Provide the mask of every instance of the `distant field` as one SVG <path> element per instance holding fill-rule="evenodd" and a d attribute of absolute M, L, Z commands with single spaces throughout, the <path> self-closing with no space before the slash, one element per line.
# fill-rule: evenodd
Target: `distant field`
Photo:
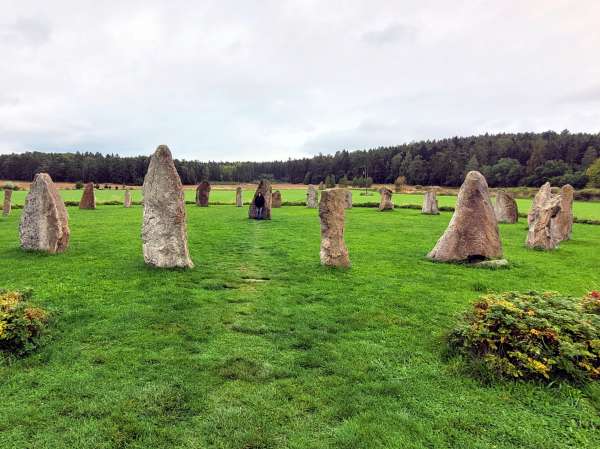
<path fill-rule="evenodd" d="M 574 213 L 577 218 L 586 219 L 600 219 L 600 202 L 579 202 L 574 203 Z M 229 190 L 213 189 L 210 196 L 210 201 L 235 204 L 235 190 Z M 123 201 L 124 190 L 96 190 L 96 197 L 98 202 L 111 201 Z M 394 194 L 393 199 L 396 205 L 416 204 L 421 205 L 423 197 L 421 194 Z M 281 189 L 283 201 L 305 201 L 306 189 Z M 378 202 L 380 197 L 377 192 L 370 192 L 369 196 L 360 195 L 365 191 L 354 189 L 353 194 L 353 203 Z M 61 190 L 61 195 L 65 201 L 79 201 L 83 190 Z M 439 206 L 455 206 L 456 196 L 438 196 Z M 517 199 L 520 212 L 527 212 L 531 206 L 532 199 Z M 18 204 L 24 204 L 26 191 L 15 191 L 13 195 L 13 203 Z M 132 197 L 135 202 L 142 199 L 141 189 L 132 190 Z M 186 200 L 193 201 L 195 197 L 195 191 L 191 189 L 185 189 Z M 254 192 L 246 188 L 244 192 L 244 201 L 250 201 Z"/>

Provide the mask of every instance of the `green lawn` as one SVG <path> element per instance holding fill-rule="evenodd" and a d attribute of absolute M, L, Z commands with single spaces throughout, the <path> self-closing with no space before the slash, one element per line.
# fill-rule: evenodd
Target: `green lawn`
<path fill-rule="evenodd" d="M 105 206 L 89 212 L 69 207 L 72 233 L 70 250 L 63 255 L 48 256 L 20 251 L 18 241 L 19 209 L 0 221 L 0 280 L 4 288 L 34 287 L 37 303 L 57 313 L 51 340 L 35 354 L 11 364 L 0 363 L 0 448 L 233 448 L 238 449 L 279 448 L 532 448 L 600 448 L 600 388 L 508 382 L 485 385 L 465 375 L 457 361 L 444 362 L 442 336 L 482 290 L 555 290 L 575 295 L 600 287 L 600 226 L 575 224 L 573 240 L 548 253 L 524 249 L 525 224 L 500 225 L 506 255 L 513 267 L 497 271 L 431 263 L 424 258 L 448 223 L 451 215 L 423 216 L 413 209 L 382 213 L 362 207 L 348 211 L 346 234 L 353 267 L 345 272 L 319 266 L 319 223 L 316 210 L 297 206 L 275 209 L 272 221 L 248 221 L 247 209 L 228 206 L 188 207 L 189 244 L 196 268 L 191 271 L 150 269 L 142 263 L 140 235 L 142 209 Z"/>

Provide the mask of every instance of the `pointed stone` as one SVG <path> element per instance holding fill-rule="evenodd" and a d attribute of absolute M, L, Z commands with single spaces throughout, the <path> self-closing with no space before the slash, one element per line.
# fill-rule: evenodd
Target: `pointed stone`
<path fill-rule="evenodd" d="M 211 189 L 210 183 L 206 181 L 202 181 L 197 187 L 196 192 L 196 205 L 202 207 L 208 207 L 209 203 L 209 197 Z"/>
<path fill-rule="evenodd" d="M 239 186 L 236 189 L 236 207 L 243 207 L 243 203 L 242 188 L 243 187 Z"/>
<path fill-rule="evenodd" d="M 467 175 L 460 189 L 454 214 L 446 230 L 427 257 L 432 260 L 443 262 L 461 262 L 466 261 L 470 262 L 502 258 L 502 245 L 500 239 L 498 227 L 489 195 L 487 182 L 482 174 L 476 171 L 471 171 Z"/>
<path fill-rule="evenodd" d="M 436 190 L 432 189 L 426 191 L 424 195 L 423 203 L 422 208 L 422 214 L 436 215 L 440 214 L 439 213 L 438 203 L 436 195 Z"/>
<path fill-rule="evenodd" d="M 378 210 L 381 211 L 392 210 L 394 209 L 394 205 L 392 201 L 392 196 L 393 192 L 389 189 L 384 187 L 379 189 L 379 192 L 381 196 L 380 202 Z"/>
<path fill-rule="evenodd" d="M 350 261 L 347 248 L 344 241 L 345 211 L 346 197 L 346 193 L 344 189 L 335 188 L 325 190 L 321 193 L 321 197 L 319 205 L 319 214 L 321 226 L 321 235 L 320 260 L 322 265 L 337 267 L 350 267 Z"/>
<path fill-rule="evenodd" d="M 282 198 L 281 194 L 279 190 L 276 191 L 272 193 L 272 208 L 280 208 L 282 204 Z"/>
<path fill-rule="evenodd" d="M 142 231 L 143 253 L 146 264 L 162 268 L 179 267 L 190 268 L 194 266 L 189 254 L 187 235 L 186 213 L 183 189 L 180 178 L 176 170 L 169 148 L 165 145 L 160 145 L 152 156 L 143 185 L 144 211 Z"/>
<path fill-rule="evenodd" d="M 325 188 L 324 182 L 322 180 L 319 184 L 318 189 L 320 190 L 324 190 Z"/>
<path fill-rule="evenodd" d="M 249 219 L 271 219 L 271 212 L 272 190 L 271 183 L 267 180 L 262 179 L 260 182 L 256 190 L 249 208 Z M 264 200 L 264 205 L 263 210 L 261 215 L 259 217 L 259 211 L 255 204 L 256 198 L 259 192 L 263 194 Z"/>
<path fill-rule="evenodd" d="M 570 240 L 571 238 L 573 223 L 573 206 L 574 190 L 572 186 L 566 183 L 560 190 L 558 197 L 560 201 L 560 212 L 552 220 L 551 229 L 553 236 L 553 238 L 559 242 L 565 240 Z"/>
<path fill-rule="evenodd" d="M 496 218 L 499 223 L 504 223 L 513 224 L 518 222 L 518 207 L 516 202 L 513 196 L 509 193 L 502 190 L 500 190 L 496 193 L 496 197 L 494 206 L 494 210 Z"/>
<path fill-rule="evenodd" d="M 533 200 L 531 208 L 528 214 L 528 225 L 530 226 L 536 215 L 538 209 L 540 208 L 552 197 L 551 186 L 549 182 L 546 182 L 538 191 Z"/>
<path fill-rule="evenodd" d="M 307 191 L 307 199 L 306 203 L 308 208 L 317 208 L 318 200 L 318 192 L 315 186 L 313 185 L 309 185 Z"/>
<path fill-rule="evenodd" d="M 5 188 L 4 191 L 3 213 L 3 216 L 7 216 L 10 215 L 12 205 L 11 201 L 12 195 L 13 190 L 11 189 Z"/>
<path fill-rule="evenodd" d="M 346 189 L 345 195 L 346 199 L 345 207 L 346 209 L 350 209 L 353 207 L 353 203 L 352 192 L 350 189 Z"/>
<path fill-rule="evenodd" d="M 541 205 L 536 205 L 535 212 L 531 217 L 526 243 L 529 248 L 545 250 L 551 250 L 556 248 L 559 243 L 552 231 L 552 222 L 561 211 L 561 200 L 559 196 L 554 196 L 549 198 Z"/>
<path fill-rule="evenodd" d="M 25 201 L 25 205 L 22 213 L 20 225 L 20 240 L 22 249 L 46 252 L 51 254 L 64 252 L 68 248 L 70 234 L 68 214 L 64 203 L 57 189 L 50 176 L 45 173 L 39 173 L 35 177 Z"/>
<path fill-rule="evenodd" d="M 130 208 L 132 203 L 131 194 L 130 190 L 128 188 L 124 193 L 124 207 L 126 208 Z"/>
<path fill-rule="evenodd" d="M 81 200 L 80 199 L 79 208 L 82 209 L 95 209 L 96 207 L 95 193 L 94 188 L 94 184 L 90 182 L 85 184 Z"/>

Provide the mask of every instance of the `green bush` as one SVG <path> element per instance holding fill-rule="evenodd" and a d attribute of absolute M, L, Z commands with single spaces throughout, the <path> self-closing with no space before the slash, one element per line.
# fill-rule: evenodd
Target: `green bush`
<path fill-rule="evenodd" d="M 17 191 L 20 190 L 19 186 L 9 181 L 2 186 L 2 189 L 11 190 Z"/>
<path fill-rule="evenodd" d="M 463 355 L 471 368 L 491 377 L 547 380 L 566 379 L 580 382 L 600 378 L 600 292 L 592 292 L 582 299 L 564 296 L 554 292 L 539 293 L 535 292 L 523 293 L 507 292 L 505 293 L 484 295 L 475 303 L 473 309 L 465 314 L 464 319 L 447 337 L 450 355 Z"/>
<path fill-rule="evenodd" d="M 40 340 L 48 322 L 48 313 L 43 309 L 31 306 L 29 301 L 32 295 L 32 290 L 26 290 L 21 292 L 17 291 L 0 290 L 0 352 L 11 355 L 23 355 L 29 353 L 39 346 Z"/>
<path fill-rule="evenodd" d="M 82 189 L 84 187 L 84 183 L 81 181 L 77 181 L 75 184 L 75 189 L 78 190 Z"/>

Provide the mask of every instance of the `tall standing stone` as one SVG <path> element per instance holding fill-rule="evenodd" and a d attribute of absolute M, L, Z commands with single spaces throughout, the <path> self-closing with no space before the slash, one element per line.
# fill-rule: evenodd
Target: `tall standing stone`
<path fill-rule="evenodd" d="M 94 184 L 90 182 L 85 184 L 84 189 L 79 205 L 79 209 L 96 209 L 96 204 L 94 188 Z"/>
<path fill-rule="evenodd" d="M 64 252 L 68 248 L 70 233 L 68 221 L 68 214 L 64 203 L 50 176 L 45 173 L 39 173 L 35 177 L 25 201 L 25 205 L 22 213 L 20 225 L 20 237 L 21 247 L 26 250 L 32 250 L 46 252 L 51 254 Z"/>
<path fill-rule="evenodd" d="M 132 203 L 131 195 L 131 191 L 128 189 L 126 189 L 124 193 L 124 207 L 126 208 L 130 208 Z"/>
<path fill-rule="evenodd" d="M 238 186 L 236 189 L 236 207 L 243 207 L 242 186 Z"/>
<path fill-rule="evenodd" d="M 499 190 L 496 195 L 494 210 L 496 218 L 499 223 L 504 223 L 513 224 L 518 222 L 518 207 L 514 197 L 510 194 L 502 190 Z"/>
<path fill-rule="evenodd" d="M 574 190 L 572 186 L 566 183 L 560 190 L 558 197 L 560 201 L 560 211 L 552 220 L 551 229 L 553 236 L 553 238 L 559 242 L 565 240 L 570 240 L 571 238 L 573 223 L 573 210 L 572 212 L 574 194 Z"/>
<path fill-rule="evenodd" d="M 149 168 L 144 180 L 143 189 L 144 198 L 143 202 L 144 208 L 142 232 L 143 252 L 145 263 L 157 267 L 183 267 L 190 268 L 194 266 L 189 254 L 187 236 L 186 213 L 183 188 L 169 149 L 166 145 L 160 145 L 150 159 Z"/>
<path fill-rule="evenodd" d="M 526 241 L 526 245 L 531 248 L 545 250 L 555 249 L 558 245 L 560 241 L 552 231 L 552 221 L 561 213 L 561 199 L 557 195 L 549 198 L 542 204 L 537 205 L 535 212 L 531 217 Z"/>
<path fill-rule="evenodd" d="M 272 189 L 271 185 L 269 181 L 264 179 L 260 181 L 260 182 L 256 190 L 249 208 L 249 219 L 271 219 L 271 209 L 272 193 Z M 255 205 L 256 197 L 260 192 L 264 198 L 264 206 L 261 217 L 259 213 L 257 206 Z"/>
<path fill-rule="evenodd" d="M 324 182 L 322 180 L 319 184 L 318 189 L 320 190 L 324 190 L 325 188 Z"/>
<path fill-rule="evenodd" d="M 501 258 L 503 253 L 497 224 L 489 194 L 487 182 L 482 174 L 476 171 L 471 171 L 467 175 L 460 189 L 454 214 L 446 230 L 427 257 L 433 261 L 449 262 L 476 261 Z"/>
<path fill-rule="evenodd" d="M 314 185 L 309 185 L 307 191 L 307 198 L 306 203 L 308 208 L 317 208 L 318 200 L 318 192 Z"/>
<path fill-rule="evenodd" d="M 345 207 L 346 209 L 350 209 L 353 207 L 353 203 L 352 192 L 350 189 L 346 189 L 345 194 L 345 199 L 346 199 L 345 203 Z"/>
<path fill-rule="evenodd" d="M 394 209 L 394 205 L 392 201 L 392 196 L 393 192 L 390 189 L 383 187 L 379 189 L 380 196 L 381 194 L 380 202 L 378 210 L 381 211 L 392 210 Z"/>
<path fill-rule="evenodd" d="M 4 191 L 3 213 L 3 216 L 7 216 L 10 214 L 12 205 L 11 201 L 13 189 L 5 188 Z"/>
<path fill-rule="evenodd" d="M 539 190 L 534 197 L 532 205 L 530 210 L 528 214 L 528 225 L 530 226 L 536 215 L 538 209 L 542 207 L 548 200 L 552 198 L 551 187 L 550 183 L 546 182 Z"/>
<path fill-rule="evenodd" d="M 435 189 L 431 189 L 426 191 L 424 195 L 423 203 L 422 208 L 422 214 L 435 215 L 439 215 L 439 210 L 437 198 Z"/>
<path fill-rule="evenodd" d="M 280 208 L 282 203 L 282 198 L 281 194 L 279 190 L 276 191 L 272 193 L 272 207 L 275 208 Z"/>
<path fill-rule="evenodd" d="M 196 205 L 202 207 L 208 207 L 209 203 L 209 197 L 211 189 L 210 183 L 206 181 L 202 181 L 197 187 L 196 192 Z"/>
<path fill-rule="evenodd" d="M 320 260 L 322 265 L 337 267 L 350 267 L 350 261 L 347 248 L 344 241 L 344 231 L 346 194 L 344 189 L 336 188 L 324 190 L 321 194 L 319 206 L 319 214 L 321 226 Z"/>

